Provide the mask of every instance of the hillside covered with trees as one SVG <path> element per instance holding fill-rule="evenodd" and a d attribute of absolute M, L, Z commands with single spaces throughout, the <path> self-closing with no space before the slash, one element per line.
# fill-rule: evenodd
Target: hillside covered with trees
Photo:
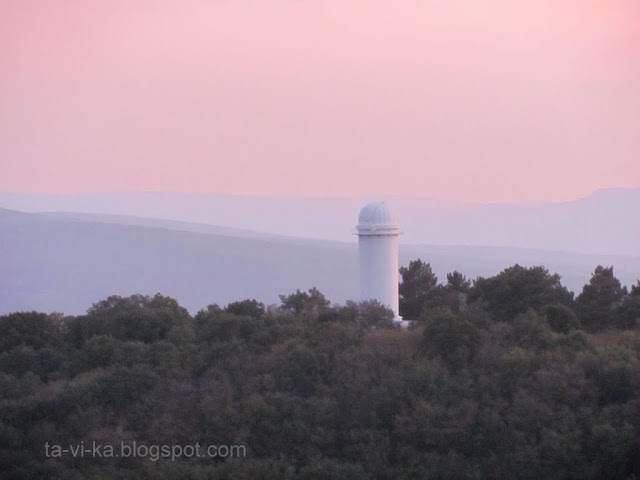
<path fill-rule="evenodd" d="M 469 280 L 457 271 L 440 284 L 428 264 L 417 259 L 401 269 L 401 315 L 416 322 L 408 330 L 392 325 L 392 312 L 374 302 L 332 304 L 316 289 L 281 296 L 279 306 L 266 306 L 252 299 L 206 307 L 193 316 L 174 299 L 163 296 L 112 296 L 93 305 L 84 316 L 67 317 L 54 313 L 18 312 L 0 317 L 0 478 L 129 479 L 350 479 L 626 479 L 640 478 L 639 414 L 640 400 L 640 281 L 628 291 L 615 277 L 612 268 L 598 267 L 577 297 L 562 285 L 560 277 L 541 267 L 511 267 L 492 277 Z M 241 456 L 155 458 L 118 455 L 121 444 L 148 446 L 224 445 L 245 447 Z M 53 454 L 51 448 L 95 444 L 115 447 L 116 456 Z"/>

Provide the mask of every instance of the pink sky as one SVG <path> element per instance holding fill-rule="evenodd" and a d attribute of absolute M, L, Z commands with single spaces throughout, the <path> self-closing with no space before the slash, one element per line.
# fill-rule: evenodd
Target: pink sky
<path fill-rule="evenodd" d="M 577 198 L 603 187 L 640 187 L 640 3 L 636 0 L 294 0 L 84 1 L 23 0 L 3 3 L 0 25 L 0 190 L 57 193 L 105 191 L 169 191 L 312 196 L 407 195 L 468 202 L 566 200 Z"/>

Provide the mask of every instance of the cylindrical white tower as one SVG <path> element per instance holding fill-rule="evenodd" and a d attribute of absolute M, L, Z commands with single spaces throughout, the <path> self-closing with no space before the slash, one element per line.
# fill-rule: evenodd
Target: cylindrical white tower
<path fill-rule="evenodd" d="M 399 315 L 398 284 L 398 243 L 399 227 L 397 219 L 384 202 L 370 202 L 362 208 L 359 215 L 357 228 L 360 272 L 361 299 L 364 301 L 374 299 L 391 309 L 394 313 L 396 322 L 403 319 Z"/>

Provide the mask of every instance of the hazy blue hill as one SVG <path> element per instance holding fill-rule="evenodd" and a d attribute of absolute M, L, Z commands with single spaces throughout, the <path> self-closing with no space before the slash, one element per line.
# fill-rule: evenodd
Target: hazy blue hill
<path fill-rule="evenodd" d="M 55 219 L 77 221 L 85 221 L 112 224 L 139 226 L 177 230 L 226 236 L 257 238 L 273 237 L 284 238 L 284 236 L 272 235 L 247 229 L 236 228 L 182 221 L 151 218 L 113 214 L 105 214 L 74 212 L 42 212 L 41 215 Z"/>
<path fill-rule="evenodd" d="M 640 188 L 600 190 L 582 199 L 563 203 L 470 205 L 402 197 L 388 199 L 399 216 L 404 234 L 401 241 L 405 244 L 492 246 L 552 250 L 589 254 L 622 255 L 640 256 L 640 221 L 637 214 L 640 210 Z M 108 218 L 103 214 L 145 217 L 146 225 L 236 236 L 253 236 L 250 231 L 273 235 L 335 240 L 347 242 L 352 241 L 351 232 L 355 225 L 359 208 L 370 199 L 360 198 L 306 198 L 239 196 L 212 194 L 152 193 L 114 193 L 71 195 L 56 195 L 0 193 L 0 206 L 17 210 L 35 212 L 78 212 L 101 214 L 102 218 L 92 218 L 102 222 L 127 223 L 124 219 Z M 164 219 L 185 223 L 179 226 Z"/>
<path fill-rule="evenodd" d="M 324 247 L 299 245 L 295 242 L 277 241 L 267 238 L 257 239 L 206 234 L 156 228 L 54 219 L 45 215 L 23 214 L 0 210 L 0 313 L 22 310 L 62 311 L 66 313 L 82 313 L 94 302 L 112 294 L 152 293 L 159 292 L 176 297 L 187 308 L 195 310 L 215 302 L 223 304 L 249 296 L 275 304 L 280 293 L 289 293 L 296 288 L 309 288 L 317 284 L 331 297 L 337 300 L 354 297 L 357 286 L 355 246 L 327 242 Z"/>
<path fill-rule="evenodd" d="M 277 303 L 278 295 L 316 286 L 332 301 L 341 302 L 358 296 L 357 252 L 354 236 L 351 243 L 263 235 L 257 232 L 237 231 L 213 226 L 127 217 L 35 214 L 0 209 L 0 314 L 20 310 L 60 311 L 69 314 L 83 313 L 92 303 L 113 294 L 129 295 L 135 293 L 152 294 L 159 292 L 176 298 L 193 312 L 211 303 L 223 304 L 248 297 L 268 303 Z M 447 272 L 457 269 L 470 277 L 494 275 L 502 269 L 515 263 L 526 265 L 543 265 L 562 275 L 564 284 L 576 292 L 582 287 L 597 264 L 614 265 L 616 274 L 624 284 L 633 284 L 640 275 L 640 257 L 587 255 L 529 249 L 457 246 L 411 245 L 401 244 L 400 259 L 401 265 L 418 257 L 430 262 L 442 281 Z"/>
<path fill-rule="evenodd" d="M 467 243 L 472 244 L 525 247 L 568 251 L 572 252 L 640 255 L 640 221 L 635 213 L 640 211 L 640 188 L 635 189 L 612 189 L 598 191 L 587 197 L 575 201 L 559 203 L 547 203 L 535 205 L 495 204 L 482 206 L 462 213 L 453 220 L 449 228 L 443 228 L 439 230 L 443 236 L 441 243 L 449 243 L 456 238 L 470 239 Z"/>

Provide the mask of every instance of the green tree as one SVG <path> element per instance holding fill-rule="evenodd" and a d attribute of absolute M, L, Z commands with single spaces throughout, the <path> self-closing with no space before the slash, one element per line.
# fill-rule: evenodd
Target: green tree
<path fill-rule="evenodd" d="M 261 317 L 257 318 L 253 316 L 241 315 L 237 315 L 221 309 L 215 305 L 210 305 L 207 309 L 199 311 L 195 316 L 194 321 L 196 328 L 196 338 L 202 342 L 228 342 L 237 339 L 241 339 L 248 340 L 257 332 L 264 329 L 264 321 Z"/>
<path fill-rule="evenodd" d="M 225 309 L 228 312 L 236 315 L 253 317 L 254 318 L 261 318 L 265 313 L 265 307 L 263 303 L 258 301 L 254 299 L 247 299 L 245 300 L 229 303 Z"/>
<path fill-rule="evenodd" d="M 630 293 L 624 297 L 616 313 L 617 318 L 616 323 L 619 328 L 628 329 L 636 329 L 640 324 L 640 279 L 636 284 L 631 286 Z"/>
<path fill-rule="evenodd" d="M 103 335 L 97 335 L 90 338 L 83 346 L 80 352 L 79 357 L 81 361 L 81 367 L 87 370 L 100 367 L 106 367 L 110 365 L 116 355 L 120 342 L 112 337 Z"/>
<path fill-rule="evenodd" d="M 580 328 L 580 322 L 577 316 L 573 310 L 565 305 L 559 304 L 550 304 L 552 305 L 547 305 L 543 312 L 547 319 L 548 323 L 552 330 L 559 333 L 567 333 L 571 330 Z"/>
<path fill-rule="evenodd" d="M 415 320 L 420 318 L 423 311 L 427 308 L 436 307 L 439 303 L 440 298 L 439 291 L 437 287 L 437 277 L 433 272 L 429 263 L 425 263 L 419 259 L 411 261 L 407 267 L 400 267 L 399 271 L 401 278 L 401 282 L 399 285 L 399 305 L 400 315 L 407 319 Z"/>
<path fill-rule="evenodd" d="M 358 325 L 362 327 L 389 327 L 393 326 L 393 322 L 394 314 L 392 310 L 386 307 L 376 300 L 370 300 L 359 302 L 348 300 L 344 306 L 337 306 L 330 309 L 322 318 L 349 325 Z"/>
<path fill-rule="evenodd" d="M 468 293 L 471 286 L 471 281 L 467 279 L 465 275 L 455 270 L 447 274 L 447 281 L 446 288 L 449 290 L 461 293 Z"/>
<path fill-rule="evenodd" d="M 0 331 L 2 334 L 0 337 L 0 350 L 7 350 L 18 345 L 23 344 L 35 348 L 42 348 L 48 346 L 60 346 L 62 342 L 61 330 L 57 315 L 48 315 L 44 313 L 32 312 L 16 312 L 8 315 L 0 316 Z"/>
<path fill-rule="evenodd" d="M 611 328 L 616 326 L 616 313 L 627 293 L 626 288 L 621 286 L 620 282 L 614 275 L 613 270 L 613 266 L 606 268 L 600 265 L 598 265 L 592 274 L 589 283 L 583 287 L 581 294 L 576 298 L 577 308 L 577 312 L 583 326 L 590 331 L 595 331 L 603 329 Z"/>
<path fill-rule="evenodd" d="M 343 306 L 328 306 L 325 299 L 317 322 L 303 321 L 315 309 L 307 303 L 316 292 L 296 292 L 287 310 L 283 307 L 258 318 L 210 305 L 195 316 L 195 338 L 171 333 L 190 321 L 172 323 L 165 338 L 146 343 L 115 338 L 120 326 L 110 315 L 130 302 L 116 300 L 92 320 L 106 320 L 98 325 L 69 320 L 69 324 L 86 326 L 86 339 L 76 347 L 57 337 L 62 319 L 14 316 L 0 333 L 5 348 L 0 351 L 0 478 L 199 478 L 435 478 L 523 478 L 565 479 L 570 478 L 640 478 L 637 411 L 640 394 L 640 331 L 627 329 L 586 332 L 576 328 L 576 317 L 570 305 L 532 301 L 531 292 L 524 290 L 523 301 L 544 306 L 530 309 L 505 322 L 491 321 L 488 301 L 471 302 L 457 313 L 448 308 L 425 308 L 420 322 L 410 329 L 378 328 L 389 311 L 376 302 L 348 302 Z M 116 445 L 121 441 L 143 444 L 246 445 L 246 458 L 198 458 L 152 461 L 147 457 L 109 458 L 43 458 L 43 444 L 76 444 L 80 441 Z M 162 307 L 147 300 L 142 308 L 153 320 L 162 319 Z M 640 283 L 613 311 L 617 323 L 625 303 L 640 296 Z M 145 330 L 156 332 L 154 324 L 141 323 Z M 47 321 L 55 327 L 49 341 Z M 299 299 L 304 300 L 297 314 L 293 313 Z"/>
<path fill-rule="evenodd" d="M 330 303 L 320 291 L 315 286 L 306 292 L 302 292 L 298 288 L 295 293 L 288 295 L 280 295 L 281 307 L 284 311 L 297 315 L 301 315 L 303 319 L 310 320 L 316 320 L 329 309 Z"/>
<path fill-rule="evenodd" d="M 455 271 L 447 274 L 447 284 L 442 289 L 442 303 L 456 313 L 462 309 L 466 308 L 468 295 L 471 285 L 471 281 L 466 278 L 463 274 L 457 271 Z"/>
<path fill-rule="evenodd" d="M 573 305 L 573 294 L 562 285 L 558 274 L 551 275 L 543 266 L 523 267 L 517 264 L 500 272 L 497 276 L 486 278 L 480 277 L 476 279 L 469 295 L 470 300 L 481 300 L 486 302 L 489 311 L 495 315 L 498 320 L 505 321 L 511 321 L 519 314 L 531 309 L 542 312 L 547 305 L 558 304 L 570 307 Z"/>
<path fill-rule="evenodd" d="M 476 355 L 480 339 L 479 330 L 466 313 L 453 314 L 450 310 L 442 308 L 425 314 L 425 325 L 422 343 L 422 348 L 441 357 L 446 362 L 457 370 L 465 365 Z"/>
<path fill-rule="evenodd" d="M 95 304 L 90 308 L 85 316 L 77 317 L 69 324 L 69 334 L 75 344 L 79 346 L 94 335 L 110 335 L 120 340 L 141 341 L 147 343 L 167 338 L 172 330 L 184 329 L 191 320 L 188 311 L 179 305 L 175 299 L 157 294 L 153 297 L 138 295 L 133 295 L 128 297 L 112 296 Z"/>
<path fill-rule="evenodd" d="M 535 310 L 531 309 L 522 314 L 518 314 L 513 321 L 513 328 L 512 332 L 516 343 L 520 346 L 527 348 L 532 348 L 538 350 L 546 348 L 551 344 L 552 336 L 551 330 L 544 317 L 538 314 Z"/>
<path fill-rule="evenodd" d="M 394 314 L 392 310 L 383 305 L 379 302 L 375 300 L 369 300 L 367 301 L 363 301 L 358 304 L 358 313 L 357 320 L 358 324 L 364 327 L 391 327 L 393 323 Z"/>

